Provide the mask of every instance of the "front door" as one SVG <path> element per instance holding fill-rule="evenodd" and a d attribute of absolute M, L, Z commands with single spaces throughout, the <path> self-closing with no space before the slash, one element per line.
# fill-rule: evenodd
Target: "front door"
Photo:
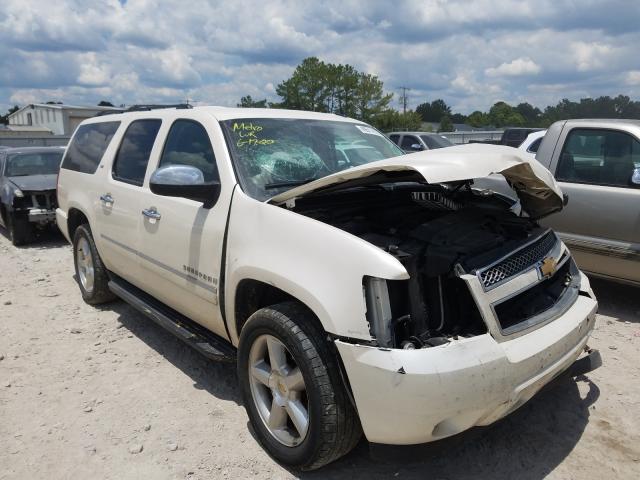
<path fill-rule="evenodd" d="M 561 189 L 569 196 L 569 203 L 562 211 L 543 220 L 545 224 L 557 231 L 572 251 L 582 269 L 609 276 L 640 282 L 640 189 L 630 181 L 635 167 L 640 167 L 640 142 L 628 133 L 614 130 L 583 128 L 574 128 L 567 133 L 555 171 Z"/>
<path fill-rule="evenodd" d="M 142 265 L 146 291 L 167 305 L 203 325 L 220 336 L 227 337 L 219 305 L 220 274 L 224 234 L 232 186 L 222 181 L 221 195 L 213 208 L 204 208 L 201 202 L 175 197 L 165 197 L 153 194 L 147 187 L 143 192 L 141 208 L 146 212 L 141 219 L 141 239 Z M 187 165 L 196 167 L 202 171 L 205 181 L 220 180 L 213 146 L 205 124 L 212 130 L 220 128 L 210 119 L 194 120 L 177 118 L 170 125 L 158 163 L 157 168 L 169 165 Z M 224 147 L 219 144 L 218 152 L 223 155 Z"/>

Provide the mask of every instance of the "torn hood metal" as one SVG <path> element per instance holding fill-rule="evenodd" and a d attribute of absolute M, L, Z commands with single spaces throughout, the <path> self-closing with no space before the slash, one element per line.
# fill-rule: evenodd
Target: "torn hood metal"
<path fill-rule="evenodd" d="M 561 210 L 563 206 L 563 195 L 552 174 L 539 162 L 511 147 L 483 144 L 468 144 L 399 156 L 340 171 L 306 184 L 290 189 L 271 198 L 268 202 L 275 204 L 282 204 L 292 200 L 328 189 L 334 190 L 342 184 L 347 188 L 354 185 L 354 180 L 363 179 L 356 185 L 367 185 L 366 179 L 371 177 L 372 183 L 384 183 L 385 177 L 389 177 L 388 181 L 398 181 L 400 172 L 419 174 L 427 183 L 433 184 L 462 181 L 484 178 L 494 174 L 501 174 L 519 197 L 522 208 L 533 218 L 540 218 Z"/>

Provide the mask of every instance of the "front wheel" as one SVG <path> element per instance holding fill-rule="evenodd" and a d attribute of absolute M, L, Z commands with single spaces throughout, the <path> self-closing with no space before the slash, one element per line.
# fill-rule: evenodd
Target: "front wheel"
<path fill-rule="evenodd" d="M 16 246 L 24 245 L 30 237 L 31 227 L 27 219 L 19 217 L 12 213 L 7 214 L 8 223 L 7 228 L 13 245 Z"/>
<path fill-rule="evenodd" d="M 298 302 L 286 302 L 256 311 L 242 329 L 238 352 L 238 371 L 245 407 L 258 440 L 271 456 L 283 464 L 307 470 L 316 469 L 337 459 L 350 451 L 357 443 L 361 435 L 361 428 L 357 414 L 350 402 L 339 372 L 335 354 L 330 351 L 326 336 L 316 324 L 312 313 Z"/>

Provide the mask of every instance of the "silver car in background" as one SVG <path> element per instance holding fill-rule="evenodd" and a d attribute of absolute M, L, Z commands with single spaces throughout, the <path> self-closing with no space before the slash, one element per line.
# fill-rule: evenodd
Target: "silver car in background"
<path fill-rule="evenodd" d="M 394 132 L 388 135 L 390 139 L 406 153 L 414 153 L 417 151 L 430 150 L 449 147 L 454 145 L 452 142 L 442 135 L 436 133 L 424 132 Z"/>

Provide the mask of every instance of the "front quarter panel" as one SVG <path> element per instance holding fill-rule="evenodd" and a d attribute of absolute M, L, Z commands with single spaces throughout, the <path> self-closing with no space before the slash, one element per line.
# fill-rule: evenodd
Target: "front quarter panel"
<path fill-rule="evenodd" d="M 389 279 L 407 279 L 408 275 L 403 266 L 393 257 L 367 242 L 336 228 L 280 207 L 256 201 L 237 189 L 232 203 L 227 244 L 227 271 L 225 291 L 227 317 L 232 341 L 237 344 L 239 334 L 235 327 L 235 294 L 238 284 L 245 279 L 257 280 L 274 286 L 300 300 L 316 314 L 327 332 L 346 337 L 367 340 L 371 337 L 365 315 L 366 311 L 362 287 L 363 275 Z"/>

